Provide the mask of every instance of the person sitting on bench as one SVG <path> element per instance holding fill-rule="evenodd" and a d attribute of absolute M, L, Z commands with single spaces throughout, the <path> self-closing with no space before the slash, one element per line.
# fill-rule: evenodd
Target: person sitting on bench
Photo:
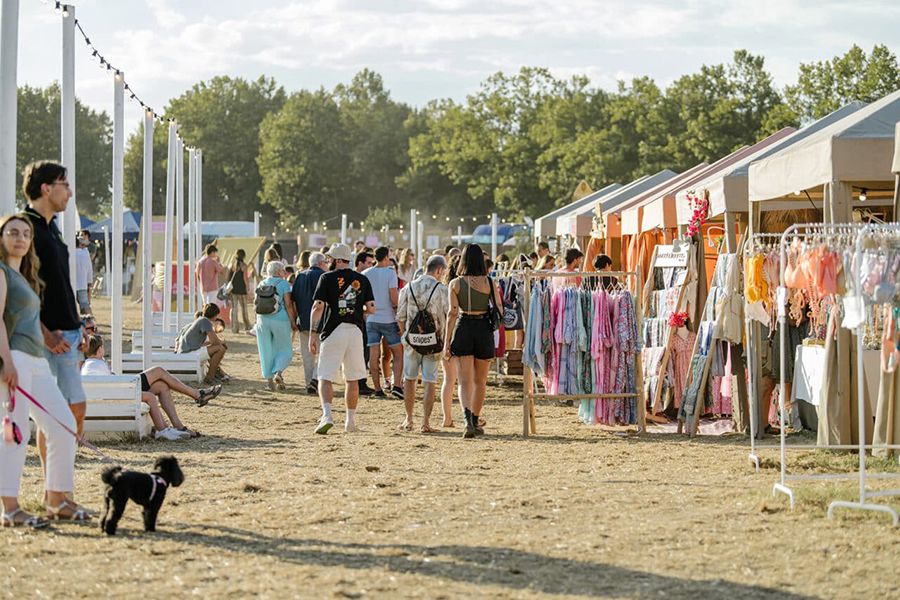
<path fill-rule="evenodd" d="M 174 377 L 161 367 L 154 366 L 140 374 L 142 399 L 150 408 L 150 416 L 156 430 L 155 439 L 175 440 L 185 437 L 199 437 L 199 433 L 186 427 L 179 418 L 172 397 L 172 391 L 181 393 L 193 399 L 198 406 L 204 406 L 221 392 L 221 386 L 197 390 L 186 385 Z M 103 340 L 99 335 L 91 335 L 88 339 L 88 347 L 81 370 L 82 376 L 113 375 L 105 359 Z M 168 427 L 162 415 L 163 410 L 173 425 Z"/>
<path fill-rule="evenodd" d="M 212 320 L 219 316 L 220 310 L 216 304 L 206 303 L 203 308 L 200 315 L 191 323 L 185 326 L 179 333 L 175 343 L 175 353 L 188 353 L 197 351 L 204 347 L 209 357 L 208 367 L 204 383 L 211 385 L 222 383 L 230 379 L 219 367 L 228 347 L 224 340 L 217 335 Z"/>

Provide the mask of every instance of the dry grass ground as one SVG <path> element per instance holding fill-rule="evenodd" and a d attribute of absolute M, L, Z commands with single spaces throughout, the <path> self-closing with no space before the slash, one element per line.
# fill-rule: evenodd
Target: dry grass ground
<path fill-rule="evenodd" d="M 767 449 L 759 475 L 749 466 L 747 439 L 739 436 L 691 440 L 669 435 L 621 437 L 608 430 L 577 423 L 576 408 L 547 403 L 537 406 L 538 436 L 523 442 L 518 387 L 491 388 L 485 439 L 462 440 L 460 428 L 431 435 L 397 431 L 403 413 L 399 400 L 362 400 L 359 411 L 360 433 L 346 435 L 338 426 L 326 437 L 311 433 L 319 414 L 318 399 L 299 393 L 299 363 L 288 370 L 288 393 L 262 392 L 253 337 L 229 336 L 232 350 L 225 367 L 238 377 L 220 398 L 201 410 L 181 397 L 177 404 L 185 422 L 203 432 L 204 438 L 178 442 L 107 440 L 103 448 L 130 468 L 148 470 L 156 454 L 173 452 L 187 474 L 184 486 L 170 490 L 156 534 L 142 533 L 138 509 L 130 504 L 116 537 L 107 539 L 96 526 L 59 525 L 45 531 L 5 530 L 1 534 L 0 594 L 22 597 L 164 596 L 183 593 L 205 597 L 450 597 L 729 598 L 883 598 L 900 596 L 900 537 L 885 518 L 845 511 L 832 521 L 823 514 L 834 494 L 853 498 L 854 485 L 798 485 L 798 508 L 791 513 L 784 497 L 773 500 L 770 494 L 777 475 L 777 453 Z M 101 507 L 100 462 L 82 448 L 77 459 L 77 498 L 92 509 Z M 809 453 L 792 455 L 792 465 L 814 472 L 826 468 L 853 469 L 853 459 Z M 33 504 L 41 489 L 40 465 L 31 449 L 21 495 Z M 127 306 L 126 337 L 139 321 L 138 306 Z M 343 421 L 343 404 L 337 401 L 334 420 Z M 108 304 L 99 301 L 98 314 L 108 315 Z"/>

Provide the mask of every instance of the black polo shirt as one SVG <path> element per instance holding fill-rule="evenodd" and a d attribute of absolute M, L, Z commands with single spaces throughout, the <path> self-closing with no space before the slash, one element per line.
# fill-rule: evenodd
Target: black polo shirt
<path fill-rule="evenodd" d="M 29 216 L 32 224 L 34 246 L 40 262 L 39 276 L 45 284 L 42 297 L 40 318 L 45 327 L 51 331 L 80 329 L 81 324 L 70 279 L 69 258 L 69 251 L 56 224 L 56 216 L 48 223 L 45 218 L 35 211 L 31 206 L 23 212 Z"/>

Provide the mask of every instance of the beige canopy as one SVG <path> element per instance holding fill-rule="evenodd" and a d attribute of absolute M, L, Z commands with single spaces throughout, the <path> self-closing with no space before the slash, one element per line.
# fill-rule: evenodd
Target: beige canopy
<path fill-rule="evenodd" d="M 680 189 L 679 185 L 691 180 L 710 166 L 708 163 L 703 162 L 677 176 L 672 178 L 643 194 L 616 208 L 612 212 L 621 214 L 621 235 L 637 235 L 640 231 L 641 219 L 644 205 L 667 191 Z"/>
<path fill-rule="evenodd" d="M 892 171 L 895 173 L 900 174 L 900 122 L 898 122 L 895 127 L 894 144 L 894 149 Z"/>
<path fill-rule="evenodd" d="M 805 192 L 815 201 L 825 200 L 825 220 L 831 222 L 833 205 L 841 205 L 839 218 L 850 218 L 847 209 L 850 204 L 860 205 L 859 193 L 865 190 L 869 199 L 861 205 L 878 205 L 891 204 L 894 177 L 892 169 L 895 125 L 900 119 L 900 90 L 859 109 L 797 142 L 773 154 L 751 164 L 749 172 L 749 198 L 751 202 L 770 202 L 789 203 L 792 209 L 810 205 Z"/>
<path fill-rule="evenodd" d="M 579 198 L 573 198 L 572 202 L 549 213 L 535 220 L 535 231 L 534 235 L 539 238 L 557 236 L 557 222 L 560 217 L 568 214 L 572 211 L 580 207 L 590 204 L 594 201 L 622 188 L 622 184 L 613 183 L 596 192 L 592 192 Z M 580 182 L 586 185 L 584 181 Z"/>

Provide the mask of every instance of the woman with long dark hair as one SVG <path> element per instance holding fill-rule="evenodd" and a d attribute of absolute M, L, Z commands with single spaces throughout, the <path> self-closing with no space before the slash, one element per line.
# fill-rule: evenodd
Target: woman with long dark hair
<path fill-rule="evenodd" d="M 495 352 L 493 330 L 489 315 L 492 305 L 498 307 L 502 306 L 499 290 L 488 278 L 483 250 L 476 244 L 468 244 L 463 251 L 458 270 L 458 277 L 450 283 L 449 290 L 450 307 L 445 335 L 444 357 L 456 357 L 461 397 L 460 401 L 464 408 L 466 430 L 463 437 L 470 438 L 483 434 L 483 429 L 479 426 L 478 419 L 484 403 L 489 366 Z"/>
<path fill-rule="evenodd" d="M 27 513 L 19 506 L 18 493 L 30 435 L 29 415 L 46 436 L 45 482 L 48 518 L 84 522 L 91 518 L 65 495 L 74 491 L 74 463 L 76 448 L 76 440 L 65 428 L 74 431 L 76 427 L 75 419 L 57 385 L 44 352 L 44 339 L 39 318 L 44 284 L 38 276 L 39 261 L 34 248 L 32 225 L 28 215 L 14 214 L 0 220 L 0 310 L 3 316 L 0 320 L 0 410 L 3 420 L 3 432 L 0 436 L 0 499 L 2 503 L 2 527 L 27 526 L 38 528 L 47 525 L 47 520 Z M 48 412 L 41 411 L 23 394 L 17 391 L 18 386 L 40 401 Z"/>
<path fill-rule="evenodd" d="M 249 319 L 247 308 L 247 299 L 249 278 L 248 269 L 246 262 L 246 252 L 242 249 L 238 249 L 230 266 L 230 282 L 232 286 L 231 296 L 233 301 L 231 318 L 232 330 L 235 334 L 240 332 L 239 317 L 242 316 L 245 328 L 249 330 L 252 326 Z"/>

